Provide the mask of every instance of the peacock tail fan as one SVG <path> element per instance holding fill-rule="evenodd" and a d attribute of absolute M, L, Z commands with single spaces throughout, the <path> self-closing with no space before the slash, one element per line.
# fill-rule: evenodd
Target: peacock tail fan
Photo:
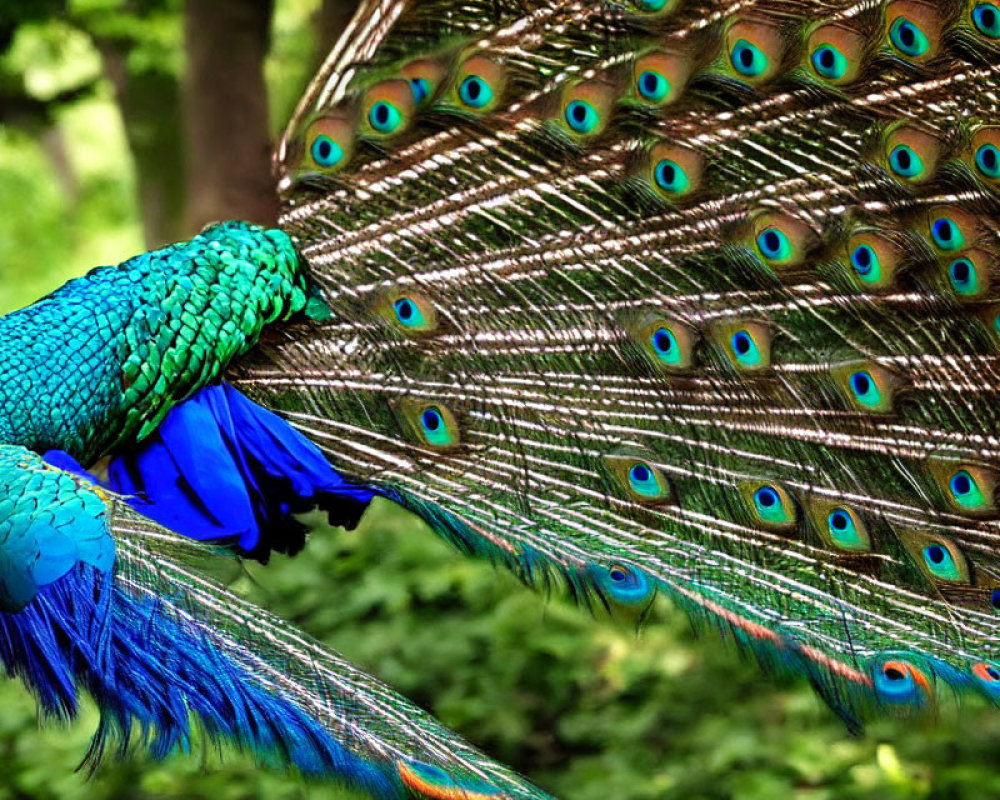
<path fill-rule="evenodd" d="M 707 626 L 720 628 L 776 668 L 803 674 L 852 726 L 881 710 L 933 708 L 942 685 L 994 699 L 1000 696 L 999 664 L 1000 302 L 1000 6 L 980 0 L 708 0 L 381 2 L 366 2 L 299 107 L 275 155 L 284 207 L 281 225 L 294 239 L 330 311 L 328 319 L 281 326 L 229 371 L 228 381 L 284 416 L 321 447 L 336 469 L 413 509 L 464 550 L 508 566 L 529 583 L 560 581 L 591 604 L 642 610 L 662 592 Z"/>

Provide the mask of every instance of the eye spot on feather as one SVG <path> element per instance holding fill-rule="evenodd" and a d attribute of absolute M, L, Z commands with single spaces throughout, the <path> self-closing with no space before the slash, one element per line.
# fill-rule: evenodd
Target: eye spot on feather
<path fill-rule="evenodd" d="M 648 464 L 639 461 L 629 468 L 629 482 L 632 489 L 638 494 L 650 499 L 659 499 L 664 495 L 665 491 L 655 470 Z"/>
<path fill-rule="evenodd" d="M 850 267 L 850 273 L 860 289 L 879 293 L 889 291 L 895 287 L 897 274 L 901 266 L 902 256 L 901 251 L 892 240 L 882 233 L 875 231 L 864 230 L 851 235 L 847 245 L 847 256 Z"/>
<path fill-rule="evenodd" d="M 816 73 L 822 77 L 832 81 L 839 81 L 847 71 L 847 58 L 836 48 L 829 44 L 821 44 L 813 53 L 811 62 Z"/>
<path fill-rule="evenodd" d="M 761 361 L 761 354 L 753 338 L 748 331 L 740 330 L 733 334 L 731 338 L 731 346 L 737 361 L 741 364 L 748 367 L 755 367 L 759 365 Z"/>
<path fill-rule="evenodd" d="M 481 77 L 474 75 L 469 75 L 463 81 L 459 89 L 459 95 L 465 105 L 471 108 L 480 109 L 489 104 L 493 98 L 493 93 L 490 87 Z"/>
<path fill-rule="evenodd" d="M 674 102 L 682 94 L 688 83 L 693 67 L 693 60 L 687 53 L 666 51 L 655 51 L 639 57 L 635 60 L 632 76 L 632 85 L 635 99 L 645 105 L 662 106 Z"/>
<path fill-rule="evenodd" d="M 657 186 L 669 194 L 681 194 L 688 191 L 690 183 L 684 171 L 677 163 L 666 158 L 658 162 L 654 170 L 654 176 Z"/>
<path fill-rule="evenodd" d="M 850 376 L 849 383 L 855 398 L 859 404 L 868 407 L 878 407 L 882 402 L 882 397 L 877 384 L 868 370 L 859 370 Z"/>
<path fill-rule="evenodd" d="M 969 507 L 978 507 L 984 502 L 982 494 L 975 480 L 967 470 L 959 470 L 950 478 L 949 487 L 955 502 L 962 506 Z"/>
<path fill-rule="evenodd" d="M 420 418 L 423 435 L 427 443 L 436 447 L 447 447 L 456 443 L 455 431 L 451 430 L 447 419 L 441 408 L 434 406 L 423 409 Z"/>
<path fill-rule="evenodd" d="M 992 189 L 1000 188 L 1000 126 L 982 126 L 974 131 L 971 141 L 971 162 L 978 177 Z"/>
<path fill-rule="evenodd" d="M 947 276 L 949 283 L 959 300 L 968 301 L 975 301 L 983 298 L 988 292 L 990 288 L 990 272 L 989 263 L 990 257 L 985 253 L 978 250 L 969 250 L 959 257 L 952 260 L 947 266 Z"/>
<path fill-rule="evenodd" d="M 582 134 L 589 134 L 596 128 L 600 120 L 597 112 L 588 102 L 581 100 L 574 100 L 567 105 L 565 112 L 566 123 L 576 132 Z"/>
<path fill-rule="evenodd" d="M 913 561 L 930 580 L 950 584 L 970 584 L 970 573 L 968 564 L 959 547 L 948 538 L 940 534 L 906 529 L 897 530 L 897 535 Z"/>
<path fill-rule="evenodd" d="M 422 313 L 416 303 L 408 298 L 402 298 L 394 302 L 394 309 L 398 321 L 404 326 L 408 328 L 419 328 L 425 326 L 426 322 Z"/>
<path fill-rule="evenodd" d="M 864 528 L 854 511 L 843 507 L 837 507 L 830 512 L 827 518 L 827 530 L 830 540 L 839 548 L 851 551 L 870 551 L 870 542 Z"/>
<path fill-rule="evenodd" d="M 320 133 L 313 141 L 311 149 L 311 154 L 314 161 L 318 166 L 325 168 L 333 167 L 341 161 L 343 157 L 343 150 L 338 143 L 334 141 L 328 136 Z"/>
<path fill-rule="evenodd" d="M 759 251 L 766 260 L 773 261 L 780 261 L 785 260 L 791 255 L 791 246 L 785 234 L 775 227 L 768 227 L 757 236 L 756 240 Z"/>
<path fill-rule="evenodd" d="M 678 320 L 667 318 L 652 314 L 641 319 L 636 325 L 630 326 L 630 336 L 649 361 L 656 367 L 669 372 L 684 372 L 692 366 L 695 334 L 691 328 Z"/>
<path fill-rule="evenodd" d="M 419 443 L 432 449 L 444 451 L 457 448 L 461 443 L 457 420 L 453 412 L 443 403 L 422 401 L 415 398 L 404 398 L 392 405 L 402 422 L 406 432 Z"/>
<path fill-rule="evenodd" d="M 659 196 L 667 200 L 679 200 L 697 191 L 702 185 L 704 164 L 701 154 L 686 147 L 663 143 L 653 146 L 649 152 L 646 169 L 652 186 Z"/>
<path fill-rule="evenodd" d="M 661 74 L 652 70 L 645 70 L 639 76 L 637 80 L 637 90 L 639 95 L 653 103 L 660 103 L 668 94 L 670 90 L 670 85 L 666 78 Z"/>
<path fill-rule="evenodd" d="M 632 566 L 620 563 L 614 563 L 607 566 L 595 564 L 588 567 L 588 572 L 602 596 L 615 603 L 631 608 L 641 608 L 647 606 L 652 600 L 655 593 L 655 586 L 642 571 Z"/>
<path fill-rule="evenodd" d="M 895 373 L 875 362 L 861 361 L 850 361 L 833 365 L 830 370 L 831 377 L 851 407 L 867 413 L 887 414 L 894 412 L 894 403 L 901 381 Z"/>
<path fill-rule="evenodd" d="M 909 60 L 919 63 L 926 62 L 937 55 L 941 46 L 945 20 L 940 4 L 924 2 L 923 0 L 891 0 L 886 9 L 885 17 L 889 43 L 895 52 Z"/>
<path fill-rule="evenodd" d="M 901 659 L 892 658 L 884 660 L 876 660 L 873 671 L 873 686 L 877 696 L 881 701 L 894 705 L 911 705 L 919 707 L 925 704 L 932 696 L 932 686 L 927 676 L 914 665 Z"/>
<path fill-rule="evenodd" d="M 1000 151 L 994 144 L 983 144 L 976 152 L 975 158 L 978 169 L 986 178 L 995 179 L 1000 177 Z"/>
<path fill-rule="evenodd" d="M 612 454 L 604 457 L 605 464 L 612 476 L 629 498 L 643 504 L 658 504 L 670 500 L 670 483 L 662 471 L 648 460 L 626 453 L 624 454 Z"/>
<path fill-rule="evenodd" d="M 563 90 L 561 101 L 561 115 L 560 120 L 564 129 L 575 138 L 586 139 L 600 134 L 605 128 L 609 120 L 614 101 L 613 88 L 610 84 L 597 80 L 592 80 L 568 85 Z"/>
<path fill-rule="evenodd" d="M 456 73 L 452 90 L 449 95 L 456 106 L 462 110 L 476 114 L 483 114 L 493 110 L 500 103 L 506 83 L 506 74 L 503 66 L 497 61 L 484 55 L 473 55 L 463 62 Z"/>
<path fill-rule="evenodd" d="M 901 177 L 908 178 L 915 178 L 920 176 L 924 171 L 924 166 L 922 161 L 913 149 L 906 145 L 899 144 L 891 151 L 889 159 L 893 172 Z"/>
<path fill-rule="evenodd" d="M 961 230 L 955 221 L 946 217 L 941 217 L 933 221 L 931 227 L 931 233 L 934 244 L 942 251 L 949 252 L 961 249 L 965 244 L 965 240 Z"/>
<path fill-rule="evenodd" d="M 369 112 L 369 121 L 372 127 L 380 133 L 391 134 L 398 128 L 402 121 L 402 117 L 398 109 L 390 103 L 383 101 L 379 101 L 374 104 Z"/>
<path fill-rule="evenodd" d="M 879 259 L 874 249 L 869 244 L 860 244 L 851 252 L 851 262 L 859 278 L 866 281 L 871 275 L 877 280 L 879 276 Z"/>
<path fill-rule="evenodd" d="M 680 362 L 681 356 L 680 347 L 675 336 L 672 331 L 665 327 L 661 327 L 656 329 L 651 337 L 650 341 L 654 351 L 659 359 L 665 363 L 671 365 L 675 365 Z"/>
<path fill-rule="evenodd" d="M 861 61 L 864 50 L 864 39 L 854 31 L 836 24 L 825 24 L 815 28 L 808 37 L 806 51 L 809 55 L 809 64 L 815 75 L 827 82 L 836 85 L 845 85 L 857 79 L 861 69 Z"/>
<path fill-rule="evenodd" d="M 948 459 L 933 457 L 927 459 L 927 468 L 940 488 L 944 498 L 951 510 L 963 515 L 975 517 L 992 517 L 997 511 L 995 498 L 997 486 L 1000 481 L 1000 473 L 992 466 L 969 462 L 958 462 Z"/>
<path fill-rule="evenodd" d="M 363 107 L 367 134 L 376 137 L 389 137 L 397 134 L 409 127 L 415 115 L 417 106 L 412 87 L 408 80 L 395 79 L 385 81 L 374 86 L 366 92 Z"/>
<path fill-rule="evenodd" d="M 740 483 L 740 492 L 755 523 L 765 529 L 780 532 L 788 532 L 796 526 L 798 518 L 797 508 L 789 493 L 781 486 L 775 483 L 744 482 Z"/>
<path fill-rule="evenodd" d="M 735 69 L 741 74 L 748 77 L 757 77 L 763 74 L 768 65 L 767 58 L 761 50 L 751 43 L 741 38 L 734 45 L 731 51 L 731 61 Z"/>
<path fill-rule="evenodd" d="M 914 58 L 918 58 L 924 55 L 929 49 L 929 43 L 926 36 L 917 25 L 906 19 L 901 17 L 896 19 L 891 28 L 890 39 L 894 47 L 904 55 Z"/>
<path fill-rule="evenodd" d="M 950 552 L 943 544 L 933 543 L 923 547 L 923 557 L 928 570 L 935 577 L 941 580 L 952 582 L 962 580 L 957 566 Z"/>
<path fill-rule="evenodd" d="M 304 137 L 306 149 L 302 162 L 299 166 L 298 172 L 335 172 L 346 164 L 352 153 L 354 134 L 353 124 L 344 118 L 336 117 L 324 117 L 313 121 L 307 129 Z"/>
<path fill-rule="evenodd" d="M 404 294 L 392 291 L 380 297 L 375 306 L 375 312 L 392 325 L 402 334 L 412 337 L 418 337 L 432 333 L 437 329 L 439 322 L 437 310 L 431 302 L 423 295 L 411 290 Z"/>
<path fill-rule="evenodd" d="M 931 179 L 936 173 L 942 152 L 942 145 L 937 137 L 908 122 L 891 126 L 883 134 L 883 152 L 889 171 L 903 182 L 913 184 L 921 184 Z"/>
<path fill-rule="evenodd" d="M 729 361 L 735 368 L 743 372 L 754 372 L 768 369 L 771 365 L 771 339 L 769 327 L 765 323 L 730 321 L 716 324 L 712 330 L 713 339 L 719 345 Z"/>
<path fill-rule="evenodd" d="M 994 2 L 979 2 L 974 5 L 971 12 L 971 20 L 976 30 L 984 36 L 990 39 L 1000 39 L 1000 8 Z"/>
<path fill-rule="evenodd" d="M 401 74 L 409 83 L 415 104 L 419 108 L 425 107 L 436 93 L 445 74 L 445 68 L 437 59 L 422 58 L 411 61 L 402 67 Z"/>
<path fill-rule="evenodd" d="M 942 205 L 931 208 L 928 213 L 928 221 L 925 234 L 934 248 L 941 253 L 951 254 L 969 247 L 974 247 L 983 235 L 984 229 L 982 223 L 975 214 L 957 205 Z"/>
<path fill-rule="evenodd" d="M 809 251 L 816 241 L 816 236 L 808 224 L 786 214 L 765 211 L 754 216 L 752 222 L 753 247 L 756 255 L 768 266 L 778 271 L 799 266 L 805 263 Z"/>
<path fill-rule="evenodd" d="M 753 86 L 764 84 L 777 76 L 784 54 L 784 44 L 778 26 L 769 23 L 745 21 L 737 21 L 729 27 L 725 35 L 726 49 L 729 65 L 737 78 Z"/>

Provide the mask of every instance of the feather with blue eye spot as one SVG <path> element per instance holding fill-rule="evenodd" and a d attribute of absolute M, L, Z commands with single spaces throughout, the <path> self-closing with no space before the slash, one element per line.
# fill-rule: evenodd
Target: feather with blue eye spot
<path fill-rule="evenodd" d="M 745 481 L 738 487 L 750 516 L 756 524 L 765 529 L 780 532 L 788 532 L 794 529 L 798 522 L 798 510 L 794 501 L 786 489 L 778 483 L 770 482 Z"/>
<path fill-rule="evenodd" d="M 644 453 L 623 453 L 604 456 L 604 463 L 624 493 L 638 502 L 644 504 L 660 504 L 669 501 L 671 489 L 669 481 L 662 471 Z"/>
<path fill-rule="evenodd" d="M 375 312 L 402 334 L 413 337 L 419 337 L 437 332 L 440 326 L 440 319 L 436 306 L 421 292 L 412 289 L 390 292 L 379 298 L 375 304 Z"/>
<path fill-rule="evenodd" d="M 657 195 L 668 201 L 679 201 L 697 192 L 702 186 L 705 167 L 704 160 L 700 153 L 692 149 L 659 142 L 651 148 L 647 156 L 645 170 L 649 184 Z"/>
<path fill-rule="evenodd" d="M 695 354 L 695 344 L 698 338 L 696 330 L 684 321 L 651 312 L 643 315 L 636 320 L 626 323 L 635 346 L 655 369 L 671 373 L 684 373 L 693 366 Z"/>
<path fill-rule="evenodd" d="M 991 466 L 969 462 L 957 462 L 953 460 L 941 458 L 935 458 L 928 461 L 928 470 L 938 486 L 948 508 L 957 513 L 975 517 L 990 517 L 997 514 L 996 490 L 1000 480 L 1000 472 Z"/>
<path fill-rule="evenodd" d="M 788 44 L 778 26 L 767 22 L 750 20 L 737 20 L 727 28 L 724 38 L 724 48 L 727 69 L 733 77 L 752 86 L 761 86 L 777 77 L 783 68 Z"/>
<path fill-rule="evenodd" d="M 903 386 L 899 376 L 881 364 L 864 361 L 853 361 L 834 365 L 830 369 L 830 376 L 837 385 L 848 406 L 863 412 L 877 414 L 886 414 L 895 412 L 899 393 Z"/>
<path fill-rule="evenodd" d="M 751 374 L 769 369 L 771 365 L 771 332 L 768 324 L 755 320 L 732 320 L 718 323 L 713 326 L 710 333 L 711 338 L 733 368 L 740 372 Z"/>
<path fill-rule="evenodd" d="M 459 66 L 454 77 L 449 95 L 449 103 L 454 107 L 468 114 L 481 115 L 489 113 L 503 100 L 506 86 L 507 72 L 501 61 L 487 54 L 474 54 L 467 57 Z"/>
<path fill-rule="evenodd" d="M 615 100 L 615 87 L 611 84 L 596 79 L 567 85 L 561 97 L 557 119 L 557 126 L 574 138 L 584 140 L 597 136 L 605 130 L 609 123 Z"/>
<path fill-rule="evenodd" d="M 980 302 L 990 297 L 993 292 L 994 276 L 994 258 L 984 250 L 974 249 L 960 252 L 950 259 L 945 259 L 942 263 L 949 287 L 959 301 L 973 303 Z"/>
<path fill-rule="evenodd" d="M 975 30 L 986 39 L 991 41 L 1000 40 L 1000 5 L 989 0 L 975 0 L 970 6 L 969 18 Z"/>
<path fill-rule="evenodd" d="M 904 122 L 889 127 L 883 134 L 882 151 L 883 162 L 890 173 L 900 181 L 913 184 L 924 184 L 935 177 L 939 164 L 943 157 L 942 144 L 939 138 L 911 123 Z"/>
<path fill-rule="evenodd" d="M 978 178 L 992 188 L 1000 187 L 1000 126 L 980 126 L 972 134 L 970 144 L 970 160 Z"/>
<path fill-rule="evenodd" d="M 937 56 L 941 49 L 945 23 L 945 19 L 939 5 L 913 0 L 892 0 L 886 7 L 885 17 L 886 33 L 889 47 L 901 57 L 915 63 L 922 63 L 930 60 Z"/>
<path fill-rule="evenodd" d="M 805 53 L 811 73 L 821 80 L 835 86 L 845 86 L 857 80 L 864 68 L 867 51 L 865 38 L 855 30 L 835 23 L 819 23 L 809 34 L 806 42 Z"/>
<path fill-rule="evenodd" d="M 635 99 L 642 104 L 659 107 L 673 103 L 683 96 L 695 66 L 692 56 L 683 50 L 674 51 L 656 51 L 644 54 L 635 60 L 632 75 L 632 82 Z"/>
<path fill-rule="evenodd" d="M 864 553 L 872 551 L 872 543 L 865 517 L 858 510 L 838 499 L 832 499 L 815 493 L 810 495 L 806 504 L 806 509 L 814 529 L 824 543 L 836 551 L 851 553 Z"/>

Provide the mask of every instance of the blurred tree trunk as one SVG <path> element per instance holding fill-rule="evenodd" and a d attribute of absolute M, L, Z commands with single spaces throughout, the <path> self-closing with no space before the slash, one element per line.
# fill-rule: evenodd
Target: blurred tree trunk
<path fill-rule="evenodd" d="M 323 0 L 318 14 L 317 25 L 317 43 L 318 47 L 315 68 L 318 69 L 347 25 L 357 7 L 357 0 Z"/>
<path fill-rule="evenodd" d="M 192 232 L 211 222 L 226 219 L 242 219 L 265 224 L 275 224 L 278 208 L 270 161 L 270 144 L 267 94 L 262 67 L 268 47 L 273 0 L 187 0 L 185 14 L 187 67 L 183 88 L 183 106 L 187 145 L 187 225 Z"/>
<path fill-rule="evenodd" d="M 152 248 L 182 239 L 187 234 L 184 216 L 185 199 L 183 175 L 183 132 L 180 122 L 180 90 L 177 79 L 171 74 L 149 70 L 141 72 L 130 71 L 126 65 L 131 42 L 94 38 L 103 58 L 104 70 L 113 84 L 127 139 L 135 164 L 141 210 L 146 244 Z"/>

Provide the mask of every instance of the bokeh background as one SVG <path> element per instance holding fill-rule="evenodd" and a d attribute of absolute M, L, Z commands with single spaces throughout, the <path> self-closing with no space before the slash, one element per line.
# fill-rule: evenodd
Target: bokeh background
<path fill-rule="evenodd" d="M 299 625 L 414 700 L 497 758 L 506 761 L 563 800 L 922 798 L 1000 798 L 1000 712 L 945 703 L 937 723 L 889 719 L 854 739 L 803 683 L 766 677 L 712 633 L 699 637 L 663 602 L 641 633 L 609 620 L 596 620 L 557 597 L 541 598 L 488 566 L 464 561 L 415 519 L 385 503 L 373 508 L 357 532 L 317 531 L 303 555 L 229 576 L 235 589 Z M 232 216 L 268 221 L 276 211 L 269 187 L 268 147 L 350 8 L 343 0 L 44 0 L 40 2 L 0 2 L 0 313 L 23 305 L 96 264 L 114 263 L 154 245 L 186 236 L 208 221 Z M 72 724 L 39 723 L 33 703 L 18 683 L 0 679 L 0 800 L 103 798 L 324 799 L 354 797 L 334 787 L 260 769 L 247 756 L 200 747 L 157 764 L 139 755 L 101 767 L 92 779 L 77 770 L 97 720 L 89 705 Z"/>

